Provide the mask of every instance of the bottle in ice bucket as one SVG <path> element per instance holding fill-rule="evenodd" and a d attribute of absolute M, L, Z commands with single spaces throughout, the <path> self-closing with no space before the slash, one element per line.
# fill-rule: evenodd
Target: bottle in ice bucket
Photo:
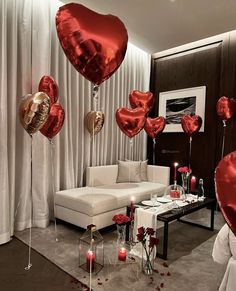
<path fill-rule="evenodd" d="M 204 192 L 203 179 L 201 179 L 203 178 L 199 179 L 198 192 L 198 199 L 200 197 L 204 198 L 205 197 Z"/>

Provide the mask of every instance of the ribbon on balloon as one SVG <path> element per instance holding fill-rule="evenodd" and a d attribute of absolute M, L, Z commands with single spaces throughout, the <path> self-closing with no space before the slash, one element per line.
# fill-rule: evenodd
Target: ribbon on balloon
<path fill-rule="evenodd" d="M 184 115 L 181 119 L 181 125 L 184 132 L 188 135 L 189 139 L 189 169 L 191 169 L 191 160 L 192 142 L 192 135 L 198 132 L 200 129 L 202 125 L 202 118 L 198 115 Z"/>
<path fill-rule="evenodd" d="M 28 265 L 24 268 L 29 271 L 32 266 L 31 257 L 31 249 L 32 235 L 33 213 L 33 206 L 32 175 L 32 152 L 33 138 L 33 134 L 40 130 L 46 122 L 49 114 L 50 108 L 50 99 L 45 93 L 41 92 L 37 92 L 37 93 L 25 95 L 20 102 L 19 110 L 19 114 L 20 122 L 29 135 L 31 139 L 30 167 L 30 207 L 31 205 L 30 217 L 29 240 Z M 19 207 L 19 202 L 17 207 Z M 17 208 L 16 211 L 17 214 Z"/>
<path fill-rule="evenodd" d="M 231 98 L 231 99 L 225 96 L 221 96 L 217 102 L 216 106 L 216 110 L 217 114 L 222 121 L 223 129 L 222 144 L 221 155 L 221 159 L 223 158 L 224 154 L 225 139 L 226 129 L 226 123 L 234 114 L 236 110 L 236 100 Z"/>

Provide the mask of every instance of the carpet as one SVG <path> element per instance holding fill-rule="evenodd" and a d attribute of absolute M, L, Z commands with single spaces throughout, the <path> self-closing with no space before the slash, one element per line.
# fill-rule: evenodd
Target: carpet
<path fill-rule="evenodd" d="M 32 256 L 33 266 L 28 272 L 24 269 L 28 262 L 28 246 L 16 238 L 13 238 L 10 242 L 0 246 L 0 291 L 27 291 L 31 290 L 38 291 L 68 291 L 74 289 L 76 286 L 76 291 L 89 290 L 68 274 L 63 271 L 58 267 L 40 254 L 33 250 L 32 251 Z"/>
<path fill-rule="evenodd" d="M 171 223 L 169 227 L 169 237 L 168 260 L 167 262 L 157 258 L 155 261 L 155 268 L 157 271 L 151 276 L 146 276 L 141 272 L 139 260 L 117 264 L 115 263 L 116 249 L 115 245 L 116 237 L 116 230 L 111 230 L 100 233 L 104 236 L 105 265 L 98 275 L 93 275 L 92 280 L 92 286 L 93 290 L 115 291 L 120 290 L 124 291 L 129 290 L 135 291 L 164 290 L 174 291 L 176 290 L 187 291 L 191 290 L 198 291 L 216 291 L 220 283 L 224 273 L 225 267 L 214 263 L 211 256 L 212 249 L 216 234 L 224 222 L 220 213 L 216 213 L 216 229 L 214 232 L 177 222 Z M 55 241 L 54 225 L 52 223 L 47 229 L 33 229 L 32 234 L 32 247 L 69 274 L 85 284 L 89 285 L 89 274 L 78 267 L 78 246 L 79 238 L 83 231 L 72 225 L 61 222 L 58 225 L 58 234 L 59 242 Z M 189 218 L 202 223 L 209 220 L 210 211 L 204 209 L 188 216 Z M 28 243 L 29 230 L 25 230 L 14 235 L 26 243 Z M 162 229 L 158 229 L 158 235 L 161 241 L 162 235 Z"/>

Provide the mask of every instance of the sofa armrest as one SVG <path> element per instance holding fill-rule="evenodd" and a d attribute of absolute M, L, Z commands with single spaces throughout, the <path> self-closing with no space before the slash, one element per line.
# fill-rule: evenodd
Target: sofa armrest
<path fill-rule="evenodd" d="M 107 165 L 105 166 L 101 166 L 87 167 L 86 172 L 86 186 L 91 186 L 89 187 L 105 185 L 110 185 L 116 183 L 118 172 L 118 165 Z"/>
<path fill-rule="evenodd" d="M 165 166 L 162 166 L 148 165 L 147 170 L 148 181 L 150 182 L 154 182 L 166 185 L 168 186 L 169 185 L 170 175 L 170 168 Z"/>

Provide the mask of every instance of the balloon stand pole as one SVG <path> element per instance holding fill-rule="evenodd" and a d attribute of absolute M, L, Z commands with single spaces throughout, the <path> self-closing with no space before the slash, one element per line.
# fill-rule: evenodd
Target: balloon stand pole
<path fill-rule="evenodd" d="M 54 166 L 54 144 L 52 140 L 53 139 L 49 139 L 50 145 L 51 161 L 51 176 L 52 186 L 53 200 L 54 216 L 54 221 L 55 237 L 55 241 L 58 242 L 58 238 L 57 223 L 56 213 L 55 198 L 55 183 Z"/>
<path fill-rule="evenodd" d="M 157 164 L 156 163 L 156 156 L 155 158 L 156 154 L 155 156 L 156 144 L 156 140 L 157 139 L 153 138 L 153 165 Z"/>
<path fill-rule="evenodd" d="M 192 145 L 192 136 L 190 136 L 189 139 L 189 169 L 191 169 L 191 159 Z"/>
<path fill-rule="evenodd" d="M 129 140 L 129 154 L 130 160 L 133 160 L 133 140 L 131 137 Z M 131 174 L 130 163 L 129 164 L 129 184 L 130 182 Z"/>
<path fill-rule="evenodd" d="M 225 140 L 226 130 L 226 122 L 227 121 L 223 120 L 223 133 L 222 144 L 221 159 L 223 159 L 224 155 Z"/>
<path fill-rule="evenodd" d="M 25 270 L 30 270 L 32 266 L 31 259 L 31 255 L 32 237 L 32 232 L 33 214 L 33 204 L 32 181 L 32 169 L 33 171 L 32 158 L 33 137 L 34 136 L 30 135 L 31 141 L 30 159 L 30 203 L 31 207 L 30 212 L 30 219 L 29 236 L 29 240 L 28 257 L 28 264 L 25 268 Z"/>

